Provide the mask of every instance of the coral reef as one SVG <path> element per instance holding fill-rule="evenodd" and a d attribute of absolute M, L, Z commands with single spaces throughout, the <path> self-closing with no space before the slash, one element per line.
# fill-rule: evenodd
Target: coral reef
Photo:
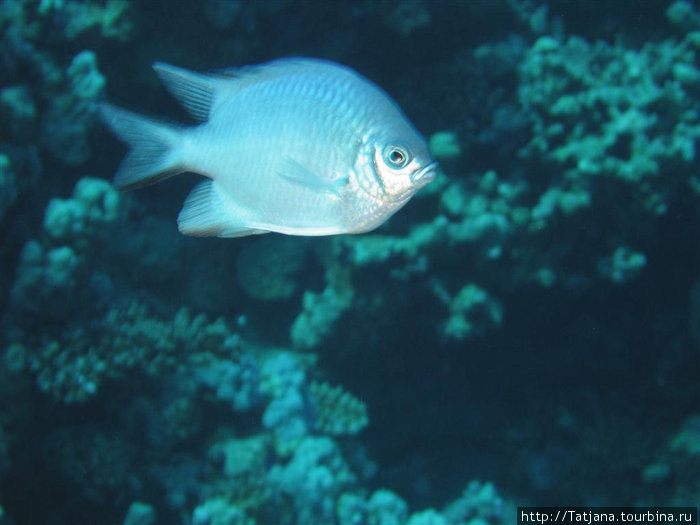
<path fill-rule="evenodd" d="M 281 525 L 495 525 L 512 522 L 515 502 L 684 505 L 700 500 L 698 397 L 700 333 L 700 174 L 700 10 L 689 0 L 637 2 L 625 0 L 603 11 L 593 2 L 532 1 L 224 2 L 179 3 L 114 0 L 5 0 L 0 11 L 0 266 L 0 523 L 94 523 L 216 525 L 277 523 Z M 438 179 L 379 230 L 362 235 L 312 239 L 273 235 L 231 240 L 182 238 L 173 221 L 190 181 L 186 176 L 141 192 L 121 195 L 108 183 L 123 152 L 94 122 L 98 102 L 123 92 L 125 105 L 177 117 L 150 74 L 148 64 L 161 59 L 201 71 L 295 55 L 324 57 L 351 65 L 386 89 L 425 134 L 441 170 Z"/>

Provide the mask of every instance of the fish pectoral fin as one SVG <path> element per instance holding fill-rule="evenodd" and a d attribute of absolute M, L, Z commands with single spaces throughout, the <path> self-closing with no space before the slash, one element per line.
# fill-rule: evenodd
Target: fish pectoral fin
<path fill-rule="evenodd" d="M 256 234 L 268 233 L 268 231 L 254 228 L 247 226 L 245 222 L 245 214 L 242 210 L 238 218 L 230 203 L 226 203 L 212 180 L 208 180 L 198 184 L 188 196 L 178 217 L 178 230 L 185 235 L 204 237 L 238 237 Z"/>
<path fill-rule="evenodd" d="M 304 186 L 315 191 L 332 193 L 337 195 L 342 187 L 348 183 L 348 176 L 329 179 L 307 168 L 295 160 L 286 156 L 278 170 L 278 175 L 287 181 Z"/>

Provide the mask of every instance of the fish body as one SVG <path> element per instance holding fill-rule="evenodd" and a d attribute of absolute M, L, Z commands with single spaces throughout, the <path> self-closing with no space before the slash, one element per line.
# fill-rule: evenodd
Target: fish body
<path fill-rule="evenodd" d="M 424 139 L 385 92 L 349 68 L 330 62 L 314 59 L 283 59 L 256 66 L 250 66 L 213 75 L 197 74 L 158 62 L 153 66 L 165 85 L 202 124 L 180 128 L 154 121 L 108 104 L 101 105 L 102 120 L 132 148 L 115 175 L 115 186 L 121 189 L 138 188 L 183 171 L 199 173 L 209 179 L 196 186 L 187 198 L 177 221 L 181 232 L 188 235 L 231 237 L 270 232 L 298 235 L 323 235 L 366 232 L 377 227 L 406 203 L 417 190 L 434 178 L 436 168 Z"/>

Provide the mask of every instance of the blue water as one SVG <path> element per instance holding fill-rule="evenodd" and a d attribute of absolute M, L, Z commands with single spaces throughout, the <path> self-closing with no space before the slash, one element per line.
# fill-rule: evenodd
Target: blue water
<path fill-rule="evenodd" d="M 355 1 L 48 1 L 0 1 L 0 342 L 0 524 L 267 524 L 334 525 L 512 523 L 517 505 L 696 505 L 700 498 L 700 319 L 700 9 L 691 0 L 597 2 L 481 0 L 469 2 L 421 0 Z M 426 138 L 440 167 L 439 177 L 379 229 L 363 235 L 305 238 L 273 234 L 236 239 L 189 238 L 179 235 L 175 218 L 198 176 L 186 174 L 135 192 L 119 193 L 109 184 L 126 149 L 97 121 L 96 108 L 103 99 L 145 114 L 193 124 L 151 71 L 152 62 L 163 61 L 196 71 L 210 71 L 290 56 L 320 57 L 346 64 L 386 89 Z"/>

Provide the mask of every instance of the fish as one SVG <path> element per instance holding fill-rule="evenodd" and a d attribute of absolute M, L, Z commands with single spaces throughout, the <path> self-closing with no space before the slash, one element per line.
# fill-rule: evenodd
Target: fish
<path fill-rule="evenodd" d="M 212 236 L 228 238 L 272 232 L 290 235 L 309 236 L 364 233 L 377 228 L 408 202 L 415 193 L 435 178 L 438 166 L 429 153 L 427 142 L 385 91 L 346 65 L 315 58 L 284 58 L 261 64 L 201 74 L 157 61 L 153 67 L 166 88 L 198 123 L 190 126 L 172 124 L 146 117 L 108 103 L 100 103 L 98 115 L 115 136 L 131 148 L 117 169 L 113 183 L 117 189 L 126 191 L 149 185 L 179 173 L 192 172 L 206 177 L 189 194 L 177 219 L 179 232 L 192 236 Z"/>

